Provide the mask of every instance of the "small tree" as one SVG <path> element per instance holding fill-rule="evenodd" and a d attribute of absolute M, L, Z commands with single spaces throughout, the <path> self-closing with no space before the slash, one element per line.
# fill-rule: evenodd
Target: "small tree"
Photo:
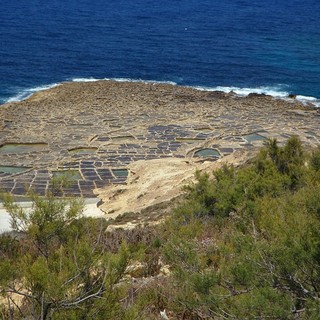
<path fill-rule="evenodd" d="M 3 195 L 4 205 L 11 217 L 13 229 L 21 234 L 20 249 L 18 255 L 13 255 L 4 241 L 0 242 L 2 253 L 7 255 L 5 260 L 0 261 L 0 292 L 11 301 L 11 307 L 15 305 L 10 313 L 19 317 L 32 317 L 32 319 L 57 319 L 66 318 L 85 319 L 96 308 L 101 310 L 101 304 L 96 301 L 119 294 L 115 286 L 123 275 L 128 262 L 128 251 L 125 245 L 122 245 L 119 251 L 113 254 L 106 251 L 101 240 L 103 229 L 93 232 L 90 219 L 81 218 L 84 205 L 82 199 L 60 198 L 53 197 L 53 193 L 48 193 L 44 198 L 31 194 L 32 208 L 28 211 L 19 206 L 10 195 Z M 111 304 L 108 310 L 116 308 L 117 304 Z M 106 309 L 107 302 L 102 308 Z"/>

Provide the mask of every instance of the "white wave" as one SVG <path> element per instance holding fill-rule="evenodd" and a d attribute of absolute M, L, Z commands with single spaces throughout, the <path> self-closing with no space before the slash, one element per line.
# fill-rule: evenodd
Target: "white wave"
<path fill-rule="evenodd" d="M 296 99 L 301 100 L 303 100 L 313 102 L 317 101 L 318 99 L 314 97 L 299 95 L 298 96 L 297 94 Z"/>
<path fill-rule="evenodd" d="M 119 82 L 125 82 L 142 83 L 159 84 L 166 84 L 173 85 L 177 85 L 177 83 L 172 81 L 164 81 L 146 80 L 139 79 L 121 78 L 112 78 L 114 79 L 109 79 L 111 80 Z"/>
<path fill-rule="evenodd" d="M 165 81 L 145 80 L 141 79 L 121 78 L 95 78 L 91 77 L 89 78 L 74 78 L 70 81 L 77 82 L 87 82 L 106 81 L 126 82 L 139 83 L 143 83 L 160 84 L 164 84 L 177 85 L 177 83 L 170 81 Z"/>
<path fill-rule="evenodd" d="M 298 96 L 297 94 L 296 99 L 299 101 L 306 105 L 306 104 L 310 104 L 310 103 L 317 107 L 320 107 L 320 99 L 318 99 L 314 97 L 299 95 Z"/>
<path fill-rule="evenodd" d="M 284 98 L 288 97 L 289 93 L 287 91 L 283 91 L 283 86 L 278 85 L 280 86 L 276 86 L 272 87 L 266 86 L 254 88 L 246 88 L 221 86 L 213 87 L 197 87 L 199 86 L 193 87 L 198 90 L 209 91 L 221 91 L 227 93 L 233 92 L 238 95 L 241 96 L 246 96 L 250 94 L 250 93 L 263 94 L 270 95 L 275 97 Z"/>
<path fill-rule="evenodd" d="M 239 96 L 247 96 L 251 93 L 261 94 L 265 94 L 291 102 L 297 100 L 306 105 L 311 103 L 316 107 L 320 107 L 320 99 L 313 97 L 300 95 L 296 95 L 295 98 L 289 98 L 289 92 L 283 90 L 289 86 L 281 85 L 276 86 L 265 86 L 254 88 L 246 88 L 221 86 L 213 87 L 202 87 L 198 86 L 190 87 L 202 91 L 221 91 L 227 93 L 233 92 Z"/>
<path fill-rule="evenodd" d="M 106 78 L 102 79 L 98 79 L 90 77 L 91 78 L 74 78 L 70 80 L 73 82 L 95 82 L 103 80 L 110 80 Z"/>
<path fill-rule="evenodd" d="M 16 102 L 24 100 L 28 98 L 33 94 L 37 92 L 47 90 L 54 87 L 55 87 L 61 84 L 55 83 L 53 84 L 46 85 L 30 88 L 21 90 L 18 94 L 8 99 L 7 102 Z"/>

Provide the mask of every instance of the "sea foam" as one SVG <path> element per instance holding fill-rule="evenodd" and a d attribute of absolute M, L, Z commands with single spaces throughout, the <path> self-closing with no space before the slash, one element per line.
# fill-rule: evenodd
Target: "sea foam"
<path fill-rule="evenodd" d="M 140 79 L 122 78 L 95 78 L 89 77 L 91 78 L 74 78 L 70 80 L 73 82 L 88 82 L 107 81 L 125 82 L 140 83 L 145 83 L 160 84 L 164 84 L 177 85 L 177 83 L 171 81 L 167 81 L 147 80 Z"/>
<path fill-rule="evenodd" d="M 61 84 L 55 83 L 54 84 L 44 85 L 26 89 L 22 89 L 18 91 L 18 93 L 14 96 L 8 99 L 6 102 L 16 102 L 24 100 L 28 98 L 37 92 L 47 90 L 57 86 Z"/>
<path fill-rule="evenodd" d="M 253 88 L 244 88 L 229 86 L 205 87 L 201 87 L 197 86 L 193 87 L 199 90 L 208 91 L 221 91 L 227 93 L 233 92 L 238 95 L 241 96 L 246 96 L 250 94 L 250 93 L 263 94 L 270 95 L 274 97 L 280 98 L 284 98 L 288 97 L 289 93 L 288 92 L 283 90 L 286 86 L 282 86 L 281 85 L 277 86 L 272 86 L 268 87 L 268 86 Z"/>
<path fill-rule="evenodd" d="M 289 92 L 284 90 L 289 86 L 283 85 L 279 85 L 277 86 L 266 86 L 254 88 L 246 88 L 222 86 L 212 87 L 205 87 L 197 86 L 191 87 L 198 90 L 205 91 L 221 91 L 227 93 L 233 92 L 239 96 L 243 96 L 243 97 L 247 96 L 252 93 L 269 95 L 273 97 L 285 100 L 291 102 L 295 100 L 299 100 L 302 104 L 306 105 L 310 104 L 310 103 L 316 107 L 320 107 L 320 99 L 313 97 L 300 95 L 296 95 L 295 98 L 289 98 Z"/>

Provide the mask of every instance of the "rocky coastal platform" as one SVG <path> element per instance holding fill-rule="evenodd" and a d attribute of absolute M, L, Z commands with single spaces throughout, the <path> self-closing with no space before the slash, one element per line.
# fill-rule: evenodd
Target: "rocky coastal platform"
<path fill-rule="evenodd" d="M 252 94 L 247 97 L 240 97 L 232 93 L 202 91 L 190 88 L 156 83 L 137 83 L 106 81 L 84 83 L 65 83 L 49 90 L 38 92 L 25 101 L 0 105 L 0 186 L 2 190 L 17 195 L 25 195 L 30 189 L 42 195 L 50 188 L 52 177 L 66 173 L 70 175 L 71 183 L 61 191 L 61 195 L 91 198 L 98 193 L 104 202 L 106 212 L 114 213 L 143 208 L 144 196 L 149 193 L 149 201 L 145 200 L 146 205 L 151 202 L 150 190 L 160 203 L 177 195 L 181 183 L 199 167 L 212 168 L 213 163 L 233 162 L 238 159 L 252 155 L 266 138 L 272 137 L 283 143 L 292 135 L 298 135 L 305 145 L 312 147 L 319 145 L 320 135 L 320 113 L 311 106 L 305 106 L 295 99 L 281 100 L 269 96 Z M 110 203 L 143 179 L 151 180 L 156 177 L 154 184 L 147 185 L 146 190 L 130 196 L 140 200 L 133 204 L 128 200 L 118 202 L 118 207 Z M 171 185 L 166 187 L 169 196 L 163 200 L 160 196 L 163 179 L 170 181 Z"/>

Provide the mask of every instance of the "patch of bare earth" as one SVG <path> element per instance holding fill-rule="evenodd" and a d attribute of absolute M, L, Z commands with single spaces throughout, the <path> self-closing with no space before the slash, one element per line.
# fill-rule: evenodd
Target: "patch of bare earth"
<path fill-rule="evenodd" d="M 95 190 L 96 195 L 101 199 L 102 203 L 99 208 L 106 213 L 106 219 L 115 219 L 108 229 L 119 228 L 132 228 L 139 224 L 156 223 L 163 220 L 175 203 L 183 193 L 182 188 L 185 185 L 194 181 L 194 175 L 196 170 L 207 172 L 211 172 L 225 164 L 241 165 L 247 161 L 249 156 L 247 152 L 243 151 L 238 151 L 215 162 L 196 159 L 169 158 L 135 162 L 129 165 L 129 176 L 126 185 L 110 185 L 106 187 Z"/>

